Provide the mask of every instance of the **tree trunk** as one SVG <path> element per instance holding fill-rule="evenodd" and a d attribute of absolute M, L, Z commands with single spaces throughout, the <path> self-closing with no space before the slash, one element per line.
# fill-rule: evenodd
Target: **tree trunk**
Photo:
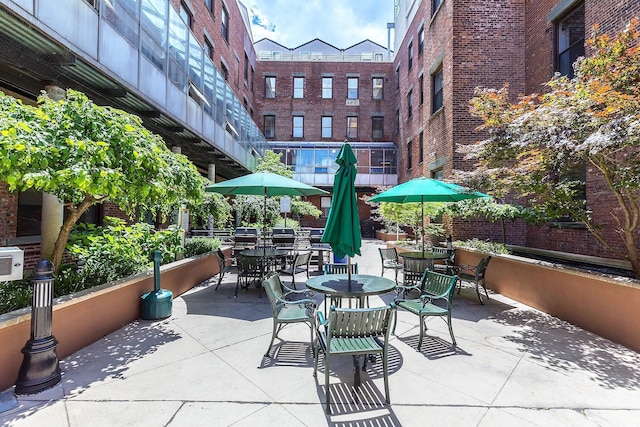
<path fill-rule="evenodd" d="M 68 239 L 75 225 L 83 213 L 86 212 L 89 207 L 96 203 L 96 199 L 90 196 L 86 196 L 84 201 L 75 209 L 69 209 L 69 214 L 65 219 L 55 243 L 51 261 L 54 267 L 54 273 L 58 272 L 62 262 Z"/>

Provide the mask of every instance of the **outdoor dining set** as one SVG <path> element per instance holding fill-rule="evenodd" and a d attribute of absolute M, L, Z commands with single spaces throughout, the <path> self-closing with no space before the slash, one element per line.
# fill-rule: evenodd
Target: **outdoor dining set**
<path fill-rule="evenodd" d="M 274 229 L 269 237 L 264 223 L 261 234 L 257 229 L 236 231 L 233 254 L 237 262 L 232 266 L 220 250 L 218 257 L 220 270 L 219 285 L 225 272 L 235 268 L 237 276 L 235 296 L 240 287 L 247 289 L 253 284 L 265 290 L 271 304 L 273 321 L 272 337 L 264 357 L 269 358 L 273 342 L 283 327 L 293 323 L 305 323 L 309 326 L 314 358 L 314 377 L 317 373 L 319 354 L 324 353 L 326 412 L 330 413 L 331 394 L 329 390 L 330 366 L 334 356 L 352 355 L 354 364 L 354 387 L 360 387 L 360 356 L 364 356 L 362 368 L 378 354 L 382 358 L 386 404 L 390 403 L 388 376 L 388 347 L 390 333 L 395 329 L 395 311 L 399 308 L 418 316 L 420 325 L 419 352 L 421 347 L 428 317 L 441 317 L 446 321 L 453 346 L 456 345 L 451 319 L 452 301 L 456 285 L 464 278 L 474 281 L 478 298 L 483 302 L 480 286 L 488 299 L 484 279 L 484 272 L 490 259 L 485 259 L 476 267 L 455 265 L 455 251 L 452 247 L 425 249 L 424 238 L 421 251 L 398 254 L 397 249 L 379 249 L 382 266 L 381 276 L 361 273 L 350 258 L 361 254 L 361 239 L 357 197 L 354 185 L 357 158 L 346 140 L 335 159 L 339 167 L 335 175 L 326 224 L 318 243 L 312 245 L 310 238 L 303 244 L 295 238 L 295 232 Z M 267 196 L 328 194 L 327 192 L 291 179 L 266 172 L 258 173 L 207 186 L 207 190 L 227 195 L 248 194 L 264 196 L 265 216 Z M 481 193 L 471 192 L 452 184 L 425 178 L 418 178 L 392 188 L 373 197 L 369 201 L 402 203 L 449 202 L 487 196 Z M 397 295 L 392 303 L 382 307 L 370 307 L 369 297 L 395 291 Z M 318 252 L 318 269 L 325 274 L 309 278 L 309 264 L 313 250 Z M 334 259 L 347 262 L 324 264 L 324 250 L 334 253 Z M 306 288 L 296 286 L 296 274 L 306 273 Z M 324 296 L 324 309 L 319 311 L 315 296 L 318 292 Z M 394 269 L 394 280 L 384 277 L 385 269 Z M 291 286 L 285 286 L 282 275 L 291 275 Z M 401 271 L 402 282 L 397 281 Z"/>

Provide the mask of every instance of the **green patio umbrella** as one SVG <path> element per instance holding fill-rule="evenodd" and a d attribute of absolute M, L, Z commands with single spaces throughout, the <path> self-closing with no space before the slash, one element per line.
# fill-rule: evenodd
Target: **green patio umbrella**
<path fill-rule="evenodd" d="M 351 279 L 350 258 L 357 254 L 360 255 L 361 239 L 360 225 L 355 187 L 355 180 L 357 171 L 355 166 L 357 160 L 350 145 L 345 141 L 337 156 L 336 162 L 339 166 L 334 179 L 333 194 L 324 233 L 321 238 L 321 242 L 330 244 L 334 253 L 339 258 L 343 258 L 346 254 L 348 257 L 348 278 Z"/>
<path fill-rule="evenodd" d="M 421 203 L 422 211 L 422 217 L 423 237 L 424 235 L 424 202 L 455 202 L 463 200 L 485 197 L 491 197 L 483 193 L 470 191 L 458 185 L 424 177 L 419 177 L 398 185 L 371 198 L 369 202 Z M 422 252 L 424 255 L 424 236 L 422 242 Z"/>
<path fill-rule="evenodd" d="M 206 192 L 216 192 L 225 195 L 260 195 L 264 196 L 264 205 L 263 236 L 266 236 L 267 196 L 302 196 L 328 194 L 326 191 L 292 179 L 290 178 L 266 171 L 261 171 L 225 181 L 208 185 L 204 188 Z"/>

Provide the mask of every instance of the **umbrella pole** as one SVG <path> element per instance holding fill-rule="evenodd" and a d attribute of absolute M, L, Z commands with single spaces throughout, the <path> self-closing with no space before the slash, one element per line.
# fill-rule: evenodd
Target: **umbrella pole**
<path fill-rule="evenodd" d="M 421 235 L 422 243 L 422 255 L 424 258 L 425 250 L 425 239 L 424 218 L 424 197 L 425 196 L 421 195 L 421 217 L 422 237 Z"/>
<path fill-rule="evenodd" d="M 349 255 L 347 258 L 347 266 L 348 282 L 351 282 L 351 258 Z"/>
<path fill-rule="evenodd" d="M 263 280 L 266 273 L 267 266 L 266 261 L 266 226 L 267 204 L 267 190 L 265 186 L 264 191 L 264 202 L 263 225 L 262 236 L 263 242 L 262 247 L 263 251 L 262 258 Z"/>

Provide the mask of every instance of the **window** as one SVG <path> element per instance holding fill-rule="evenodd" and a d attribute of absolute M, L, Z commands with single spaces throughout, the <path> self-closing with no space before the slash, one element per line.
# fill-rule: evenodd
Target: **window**
<path fill-rule="evenodd" d="M 16 237 L 29 236 L 36 236 L 41 234 L 42 208 L 42 193 L 30 190 L 18 193 L 17 229 L 16 232 Z"/>
<path fill-rule="evenodd" d="M 302 116 L 293 116 L 293 135 L 291 135 L 295 138 L 302 138 L 304 133 L 304 117 Z"/>
<path fill-rule="evenodd" d="M 328 217 L 328 213 L 331 205 L 331 197 L 326 196 L 322 196 L 321 199 L 321 208 L 320 208 L 322 212 L 321 217 L 324 218 Z"/>
<path fill-rule="evenodd" d="M 351 117 L 347 117 L 347 138 L 356 139 L 357 139 L 358 135 L 358 117 L 352 116 Z"/>
<path fill-rule="evenodd" d="M 293 82 L 294 89 L 293 90 L 293 97 L 296 98 L 303 98 L 304 96 L 304 78 L 302 77 L 294 77 Z"/>
<path fill-rule="evenodd" d="M 244 57 L 244 75 L 243 73 L 245 83 L 247 83 L 248 85 L 249 75 L 249 61 L 248 56 L 245 52 Z"/>
<path fill-rule="evenodd" d="M 413 114 L 412 103 L 412 90 L 410 90 L 407 95 L 407 102 L 408 112 L 408 116 L 409 120 L 411 118 Z"/>
<path fill-rule="evenodd" d="M 382 139 L 383 137 L 383 117 L 372 117 L 372 139 Z"/>
<path fill-rule="evenodd" d="M 444 178 L 444 173 L 442 168 L 434 170 L 431 171 L 431 178 L 440 180 Z"/>
<path fill-rule="evenodd" d="M 413 42 L 410 42 L 408 46 L 408 70 L 409 72 L 412 68 L 413 64 Z"/>
<path fill-rule="evenodd" d="M 358 99 L 358 78 L 348 78 L 348 89 L 347 98 L 350 99 Z"/>
<path fill-rule="evenodd" d="M 419 55 L 423 53 L 424 49 L 424 27 L 423 27 L 419 30 L 418 37 L 418 51 Z"/>
<path fill-rule="evenodd" d="M 185 4 L 181 2 L 179 10 L 179 14 L 183 21 L 187 26 L 188 28 L 192 28 L 192 16 L 189 10 Z"/>
<path fill-rule="evenodd" d="M 419 137 L 418 156 L 418 163 L 422 163 L 424 159 L 424 133 L 420 131 Z"/>
<path fill-rule="evenodd" d="M 265 77 L 265 98 L 267 98 L 272 99 L 276 97 L 276 77 Z"/>
<path fill-rule="evenodd" d="M 322 98 L 325 99 L 331 99 L 332 97 L 332 86 L 333 78 L 331 77 L 323 77 L 322 80 Z"/>
<path fill-rule="evenodd" d="M 441 4 L 443 0 L 432 0 L 432 16 L 436 13 Z"/>
<path fill-rule="evenodd" d="M 206 38 L 204 40 L 204 46 L 203 50 L 204 50 L 205 57 L 208 57 L 209 59 L 213 59 L 213 53 L 214 51 L 212 43 Z"/>
<path fill-rule="evenodd" d="M 250 84 L 250 89 L 253 94 L 254 90 L 254 78 L 255 74 L 253 66 L 251 66 L 251 71 L 250 79 L 251 77 Z"/>
<path fill-rule="evenodd" d="M 332 117 L 330 116 L 322 116 L 321 121 L 321 137 L 324 138 L 331 138 L 332 136 Z"/>
<path fill-rule="evenodd" d="M 229 28 L 229 16 L 227 11 L 224 5 L 222 5 L 221 10 L 221 33 L 223 38 L 228 42 Z"/>
<path fill-rule="evenodd" d="M 213 13 L 213 0 L 204 0 L 204 3 L 207 8 L 210 12 L 212 15 Z"/>
<path fill-rule="evenodd" d="M 275 116 L 273 115 L 265 115 L 264 118 L 264 134 L 265 138 L 275 138 Z"/>
<path fill-rule="evenodd" d="M 384 79 L 382 78 L 373 78 L 372 81 L 372 86 L 373 90 L 372 94 L 372 98 L 376 100 L 380 100 L 383 99 L 383 85 Z"/>
<path fill-rule="evenodd" d="M 407 169 L 410 170 L 412 169 L 412 154 L 413 156 L 412 148 L 413 142 L 411 139 L 407 144 Z"/>
<path fill-rule="evenodd" d="M 432 113 L 434 113 L 443 107 L 443 71 L 441 66 L 433 75 L 432 78 L 433 83 L 432 86 L 433 87 L 432 94 Z"/>
<path fill-rule="evenodd" d="M 397 91 L 400 87 L 400 69 L 398 66 L 395 71 L 396 89 Z"/>
<path fill-rule="evenodd" d="M 557 23 L 555 32 L 556 38 L 555 48 L 556 52 L 555 65 L 556 71 L 570 78 L 574 77 L 573 65 L 579 56 L 584 56 L 585 27 L 584 4 L 582 2 L 577 8 L 572 11 Z"/>
<path fill-rule="evenodd" d="M 419 80 L 419 105 L 423 105 L 424 101 L 424 75 L 420 75 Z"/>
<path fill-rule="evenodd" d="M 220 72 L 222 76 L 225 81 L 228 81 L 228 70 L 224 63 L 222 61 L 221 63 Z"/>

